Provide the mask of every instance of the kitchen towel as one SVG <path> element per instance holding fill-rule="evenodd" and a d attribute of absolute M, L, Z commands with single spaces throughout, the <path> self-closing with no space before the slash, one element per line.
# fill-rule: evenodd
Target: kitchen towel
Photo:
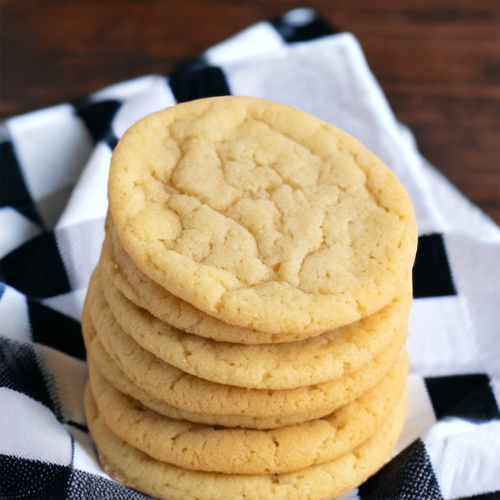
<path fill-rule="evenodd" d="M 342 498 L 347 499 L 490 500 L 500 497 L 500 228 L 468 201 L 421 156 L 409 130 L 398 123 L 368 66 L 356 38 L 349 33 L 336 33 L 311 9 L 295 9 L 272 21 L 264 21 L 211 48 L 170 75 L 151 75 L 107 87 L 76 103 L 68 103 L 5 120 L 1 127 L 0 269 L 0 499 L 136 499 L 148 497 L 114 482 L 101 470 L 86 424 L 83 408 L 83 390 L 86 377 L 85 351 L 80 328 L 80 316 L 90 274 L 97 262 L 103 238 L 108 168 L 113 148 L 126 129 L 140 117 L 179 102 L 223 94 L 249 95 L 286 103 L 313 114 L 341 128 L 359 139 L 391 168 L 409 192 L 417 214 L 419 241 L 414 273 L 414 298 L 410 316 L 408 348 L 411 362 L 409 414 L 392 460 L 368 481 Z"/>

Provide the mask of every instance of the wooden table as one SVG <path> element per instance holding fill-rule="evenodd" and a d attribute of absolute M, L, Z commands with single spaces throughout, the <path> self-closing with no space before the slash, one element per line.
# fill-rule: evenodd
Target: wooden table
<path fill-rule="evenodd" d="M 3 118 L 81 97 L 108 84 L 150 73 L 168 73 L 185 60 L 195 57 L 205 49 L 253 23 L 270 18 L 298 6 L 313 7 L 340 31 L 350 31 L 359 39 L 371 68 L 383 88 L 398 119 L 412 128 L 423 154 L 469 198 L 500 224 L 500 0 L 406 0 L 236 1 L 38 1 L 3 0 L 1 4 L 1 47 L 2 67 L 0 112 Z"/>

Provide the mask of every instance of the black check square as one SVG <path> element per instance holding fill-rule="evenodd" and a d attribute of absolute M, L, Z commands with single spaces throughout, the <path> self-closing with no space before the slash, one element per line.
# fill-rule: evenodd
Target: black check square
<path fill-rule="evenodd" d="M 421 500 L 426 499 L 443 500 L 437 479 L 434 473 L 430 459 L 425 449 L 424 443 L 419 439 L 403 451 L 363 484 L 359 488 L 359 495 L 362 500 Z"/>
<path fill-rule="evenodd" d="M 86 353 L 81 330 L 80 323 L 72 318 L 50 308 L 37 301 L 27 298 L 30 327 L 33 341 L 50 347 L 82 360 L 86 359 Z"/>
<path fill-rule="evenodd" d="M 120 101 L 111 99 L 94 102 L 86 99 L 75 104 L 76 114 L 83 120 L 93 139 L 96 143 L 107 135 L 113 118 L 117 111 L 121 105 Z"/>
<path fill-rule="evenodd" d="M 488 376 L 484 374 L 469 374 L 465 375 L 461 375 L 426 378 L 425 383 L 437 419 L 441 419 L 449 416 L 461 418 L 473 421 L 487 421 L 496 419 L 500 419 L 500 412 L 490 385 L 490 380 Z"/>
<path fill-rule="evenodd" d="M 441 234 L 424 235 L 419 237 L 416 257 L 413 269 L 413 290 L 414 298 L 420 298 L 450 296 L 457 294 L 453 281 L 448 261 L 444 242 Z"/>
<path fill-rule="evenodd" d="M 51 231 L 34 238 L 5 256 L 0 261 L 0 279 L 12 287 L 29 296 L 40 298 L 46 298 L 64 294 L 71 291 L 70 283 L 62 260 L 60 255 L 55 236 Z"/>
<path fill-rule="evenodd" d="M 287 21 L 287 17 L 286 15 L 280 16 L 272 20 L 271 23 L 276 30 L 281 36 L 286 43 L 291 43 L 312 40 L 331 34 L 336 33 L 334 29 L 329 23 L 322 19 L 315 16 L 310 20 L 302 24 L 294 24 Z"/>
<path fill-rule="evenodd" d="M 227 95 L 231 94 L 227 80 L 221 68 L 209 65 L 200 60 L 181 67 L 170 76 L 169 83 L 170 87 L 177 102 L 185 102 L 197 99 Z"/>
<path fill-rule="evenodd" d="M 27 187 L 19 164 L 16 157 L 13 144 L 9 141 L 5 141 L 0 144 L 0 207 L 11 206 L 33 222 L 43 227 L 44 225 Z"/>

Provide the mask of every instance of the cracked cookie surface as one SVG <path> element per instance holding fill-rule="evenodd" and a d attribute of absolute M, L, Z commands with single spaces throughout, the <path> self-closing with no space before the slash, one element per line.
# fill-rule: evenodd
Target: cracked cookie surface
<path fill-rule="evenodd" d="M 262 474 L 290 472 L 333 460 L 357 447 L 372 436 L 390 416 L 403 397 L 408 371 L 408 358 L 401 358 L 383 379 L 356 400 L 340 408 L 335 412 L 320 419 L 272 430 L 230 429 L 197 424 L 188 421 L 171 419 L 146 408 L 137 401 L 119 392 L 95 369 L 90 376 L 90 386 L 100 414 L 108 427 L 123 440 L 158 460 L 187 469 L 232 474 Z"/>
<path fill-rule="evenodd" d="M 348 324 L 379 310 L 395 296 L 411 267 L 416 248 L 416 226 L 412 207 L 406 192 L 388 168 L 355 139 L 323 121 L 287 106 L 252 98 L 231 96 L 199 100 L 175 106 L 142 119 L 127 131 L 113 153 L 109 184 L 110 209 L 120 241 L 137 266 L 154 281 L 172 293 L 210 315 L 228 323 L 269 333 L 306 332 L 313 334 Z"/>
<path fill-rule="evenodd" d="M 108 323 L 101 322 L 101 328 L 93 338 L 89 350 L 93 353 L 92 344 L 100 343 L 125 375 L 136 385 L 156 398 L 178 408 L 192 412 L 222 415 L 242 415 L 254 417 L 280 417 L 290 415 L 324 411 L 325 415 L 355 399 L 372 387 L 385 375 L 397 360 L 404 346 L 406 334 L 400 334 L 378 355 L 359 369 L 338 379 L 314 385 L 282 390 L 250 389 L 223 384 L 218 384 L 189 374 L 162 361 L 144 349 L 120 329 L 110 317 Z M 99 312 L 87 307 L 83 312 L 89 316 L 81 322 L 86 329 L 89 323 L 94 324 L 94 315 L 99 316 Z"/>
<path fill-rule="evenodd" d="M 85 392 L 85 405 L 88 426 L 98 446 L 99 456 L 104 469 L 109 475 L 121 483 L 140 490 L 156 498 L 168 500 L 184 500 L 188 498 L 195 500 L 232 500 L 236 499 L 257 500 L 319 500 L 327 498 L 335 498 L 353 489 L 384 465 L 401 431 L 406 413 L 406 401 L 402 400 L 383 426 L 372 437 L 355 449 L 334 460 L 289 473 L 252 475 L 228 474 L 188 470 L 159 461 L 140 451 L 119 438 L 107 427 L 99 413 L 88 385 Z"/>
<path fill-rule="evenodd" d="M 111 314 L 123 330 L 145 349 L 166 362 L 193 375 L 215 382 L 250 388 L 271 389 L 286 389 L 319 383 L 338 378 L 359 368 L 387 346 L 398 333 L 407 330 L 407 321 L 411 300 L 411 288 L 408 284 L 400 296 L 380 311 L 355 323 L 310 339 L 289 343 L 262 345 L 242 345 L 206 339 L 186 333 L 157 319 L 125 298 L 99 266 L 96 271 L 99 279 L 91 281 L 89 291 L 92 296 L 91 304 L 97 302 L 103 316 Z"/>
<path fill-rule="evenodd" d="M 197 413 L 177 408 L 153 396 L 133 383 L 120 369 L 107 353 L 100 343 L 96 342 L 88 354 L 89 370 L 97 370 L 116 388 L 121 392 L 140 402 L 145 407 L 172 419 L 182 420 L 202 424 L 230 428 L 238 428 L 266 430 L 302 423 L 324 417 L 329 412 L 324 410 L 313 412 L 276 417 L 254 417 L 241 415 Z"/>

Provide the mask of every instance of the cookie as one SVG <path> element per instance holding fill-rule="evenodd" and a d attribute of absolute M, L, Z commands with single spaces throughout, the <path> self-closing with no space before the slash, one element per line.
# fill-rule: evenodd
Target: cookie
<path fill-rule="evenodd" d="M 156 498 L 168 500 L 184 500 L 188 498 L 195 500 L 232 500 L 236 499 L 259 500 L 315 500 L 335 498 L 357 486 L 384 465 L 402 429 L 406 412 L 406 400 L 402 400 L 386 423 L 368 440 L 357 448 L 334 460 L 289 473 L 256 475 L 226 474 L 187 470 L 156 460 L 126 443 L 111 432 L 100 416 L 88 386 L 85 395 L 85 405 L 88 425 L 97 445 L 100 459 L 105 471 L 112 477 L 121 483 L 140 490 Z"/>
<path fill-rule="evenodd" d="M 249 389 L 211 382 L 188 374 L 162 361 L 140 346 L 119 328 L 116 322 L 110 318 L 109 324 L 101 322 L 101 327 L 92 343 L 101 342 L 105 349 L 120 368 L 137 386 L 159 399 L 175 407 L 198 413 L 240 415 L 259 417 L 278 417 L 300 413 L 318 412 L 323 409 L 326 414 L 355 399 L 378 382 L 395 362 L 405 343 L 406 335 L 400 335 L 374 359 L 356 371 L 338 379 L 314 385 L 284 390 L 271 390 Z M 91 320 L 95 329 L 94 313 L 98 317 L 98 311 L 91 310 Z"/>
<path fill-rule="evenodd" d="M 191 412 L 174 407 L 156 398 L 133 383 L 120 369 L 104 349 L 99 341 L 91 343 L 96 334 L 84 305 L 84 314 L 82 320 L 82 330 L 87 350 L 87 357 L 89 372 L 93 370 L 99 370 L 104 377 L 121 392 L 141 402 L 144 406 L 173 419 L 184 420 L 214 426 L 234 427 L 265 430 L 301 423 L 323 417 L 327 412 L 323 410 L 313 412 L 276 417 L 264 417 L 260 418 L 242 415 L 221 415 Z"/>
<path fill-rule="evenodd" d="M 136 265 L 157 284 L 206 313 L 228 323 L 270 333 L 323 332 L 354 322 L 379 310 L 390 302 L 400 289 L 410 270 L 415 256 L 417 237 L 414 213 L 407 193 L 389 169 L 354 138 L 321 120 L 285 105 L 248 97 L 225 96 L 182 103 L 139 120 L 122 137 L 113 153 L 109 179 L 109 208 L 121 243 Z"/>
<path fill-rule="evenodd" d="M 188 421 L 171 419 L 147 409 L 137 401 L 119 392 L 96 370 L 90 371 L 90 386 L 101 417 L 114 434 L 136 448 L 156 459 L 185 469 L 234 474 L 262 474 L 290 472 L 333 460 L 355 448 L 371 437 L 390 416 L 403 396 L 408 374 L 408 360 L 402 357 L 379 383 L 356 400 L 342 407 L 332 414 L 316 420 L 272 430 L 258 430 L 225 428 L 196 424 Z"/>
<path fill-rule="evenodd" d="M 159 319 L 183 331 L 207 338 L 223 342 L 237 343 L 247 345 L 292 342 L 313 337 L 308 331 L 289 333 L 275 334 L 263 332 L 252 329 L 231 325 L 200 311 L 187 302 L 173 295 L 146 276 L 131 260 L 121 246 L 113 228 L 112 219 L 108 217 L 106 223 L 108 233 L 103 245 L 100 262 L 100 266 L 114 284 L 130 302 L 146 310 Z M 407 287 L 411 294 L 411 275 L 398 295 L 404 294 Z M 401 300 L 400 295 L 392 302 Z"/>
<path fill-rule="evenodd" d="M 169 418 L 214 426 L 266 430 L 305 422 L 326 416 L 325 410 L 279 417 L 254 417 L 242 415 L 221 415 L 191 412 L 176 408 L 156 398 L 133 383 L 119 368 L 103 348 L 101 342 L 96 342 L 89 351 L 87 358 L 90 372 L 96 370 L 121 392 L 133 398 L 146 407 Z"/>
<path fill-rule="evenodd" d="M 226 323 L 197 309 L 189 303 L 172 294 L 152 280 L 137 267 L 123 249 L 113 229 L 110 216 L 108 218 L 109 234 L 104 243 L 101 258 L 101 265 L 104 271 L 112 278 L 115 285 L 131 302 L 148 311 L 159 319 L 187 332 L 203 337 L 216 340 L 244 344 L 260 344 L 296 341 L 313 336 L 309 331 L 274 333 L 263 332 L 252 329 Z"/>
<path fill-rule="evenodd" d="M 102 284 L 89 288 L 94 302 L 101 302 L 101 314 L 105 316 L 112 314 L 122 329 L 144 348 L 166 362 L 188 373 L 214 382 L 250 388 L 269 389 L 285 389 L 320 383 L 338 378 L 359 368 L 389 344 L 398 333 L 407 329 L 407 321 L 411 300 L 411 289 L 408 285 L 404 297 L 400 297 L 381 311 L 346 327 L 313 338 L 291 343 L 263 345 L 242 345 L 215 341 L 188 334 L 159 320 L 127 300 L 113 284 L 105 272 L 99 271 Z M 102 307 L 106 302 L 108 307 Z"/>

